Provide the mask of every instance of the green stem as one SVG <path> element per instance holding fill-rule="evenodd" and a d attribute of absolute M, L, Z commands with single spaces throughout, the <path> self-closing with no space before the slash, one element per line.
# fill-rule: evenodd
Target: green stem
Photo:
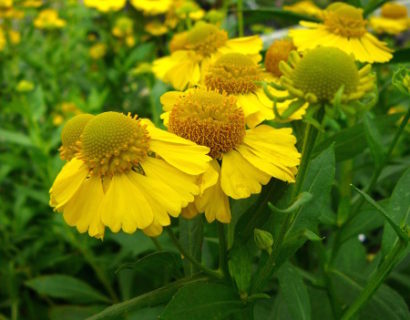
<path fill-rule="evenodd" d="M 352 319 L 357 312 L 364 306 L 374 293 L 377 289 L 384 281 L 395 265 L 399 256 L 402 252 L 407 246 L 403 241 L 399 239 L 376 272 L 364 288 L 357 299 L 354 301 L 343 315 L 341 320 L 347 320 Z"/>
<path fill-rule="evenodd" d="M 238 29 L 238 33 L 239 37 L 243 37 L 244 35 L 244 28 L 243 11 L 243 0 L 237 0 L 237 13 Z"/>
<path fill-rule="evenodd" d="M 181 254 L 183 257 L 187 259 L 195 266 L 200 270 L 209 275 L 216 278 L 221 279 L 223 278 L 223 274 L 219 271 L 213 270 L 203 265 L 192 257 L 183 247 L 172 230 L 171 228 L 166 228 L 166 230 L 170 238 L 170 239 Z"/>
<path fill-rule="evenodd" d="M 265 283 L 271 276 L 276 264 L 276 261 L 279 255 L 281 246 L 285 238 L 285 236 L 291 224 L 293 215 L 290 213 L 286 215 L 285 222 L 281 225 L 278 237 L 274 242 L 272 250 L 272 254 L 268 257 L 267 261 L 260 271 L 253 284 L 253 293 L 261 290 Z M 302 150 L 302 157 L 296 180 L 295 186 L 292 193 L 291 202 L 292 203 L 300 193 L 314 147 L 318 132 L 309 122 L 306 126 Z M 321 123 L 324 113 L 324 106 L 319 109 L 318 122 Z"/>
<path fill-rule="evenodd" d="M 228 277 L 229 271 L 228 273 L 227 256 L 227 248 L 225 232 L 223 223 L 217 222 L 218 229 L 219 247 L 219 269 L 222 270 L 223 274 Z"/>
<path fill-rule="evenodd" d="M 151 240 L 158 251 L 162 251 L 163 250 L 162 247 L 157 238 L 153 237 L 150 237 Z"/>
<path fill-rule="evenodd" d="M 91 317 L 87 318 L 87 320 L 96 320 L 111 319 L 113 318 L 118 319 L 122 315 L 131 310 L 150 306 L 150 307 L 164 303 L 170 300 L 172 296 L 176 293 L 178 289 L 188 284 L 191 284 L 208 281 L 208 278 L 204 277 L 196 278 L 183 279 L 172 283 L 160 288 L 136 297 L 132 299 L 113 305 L 105 309 L 101 312 Z"/>

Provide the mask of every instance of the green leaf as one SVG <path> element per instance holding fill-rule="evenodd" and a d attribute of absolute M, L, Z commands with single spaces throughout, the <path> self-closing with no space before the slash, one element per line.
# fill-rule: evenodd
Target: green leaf
<path fill-rule="evenodd" d="M 346 129 L 341 130 L 338 132 L 325 139 L 314 148 L 314 155 L 318 155 L 321 152 L 326 149 L 332 144 L 334 143 L 336 160 L 338 162 L 350 159 L 362 153 L 367 146 L 366 136 L 363 122 Z M 376 117 L 373 124 L 377 127 L 378 132 L 387 132 L 389 128 L 393 128 L 402 115 L 400 114 L 394 114 L 396 115 L 391 115 Z"/>
<path fill-rule="evenodd" d="M 230 252 L 230 258 L 228 262 L 229 272 L 236 284 L 239 290 L 240 294 L 247 293 L 250 287 L 252 275 L 252 259 L 253 257 L 252 252 L 256 252 L 256 248 L 250 243 L 246 245 L 235 245 Z"/>
<path fill-rule="evenodd" d="M 307 320 L 311 319 L 311 307 L 308 293 L 305 285 L 300 275 L 293 267 L 290 263 L 287 263 L 282 266 L 278 272 L 278 277 L 280 290 L 283 297 L 286 302 L 288 309 L 294 320 Z"/>
<path fill-rule="evenodd" d="M 150 275 L 157 273 L 164 273 L 164 268 L 163 266 L 167 265 L 166 272 L 175 276 L 179 276 L 182 268 L 181 258 L 180 255 L 174 252 L 160 251 L 161 252 L 156 252 L 146 255 L 137 261 L 135 262 L 123 264 L 118 268 L 116 272 L 118 272 L 124 269 L 131 269 L 135 271 L 140 273 L 144 273 Z"/>
<path fill-rule="evenodd" d="M 376 126 L 375 122 L 370 113 L 366 113 L 363 118 L 365 133 L 367 142 L 371 152 L 376 168 L 379 168 L 383 161 L 385 152 L 384 152 L 382 143 L 382 139 L 381 135 Z"/>
<path fill-rule="evenodd" d="M 389 214 L 389 218 L 399 227 L 403 227 L 410 224 L 410 208 L 409 204 L 410 194 L 410 169 L 407 169 L 397 183 L 390 198 L 387 213 Z M 385 224 L 382 242 L 382 251 L 385 255 L 391 250 L 397 238 L 396 232 L 395 231 L 390 224 L 386 222 Z"/>
<path fill-rule="evenodd" d="M 0 142 L 4 143 L 2 142 L 12 143 L 28 147 L 32 147 L 33 145 L 29 137 L 23 134 L 18 132 L 14 132 L 2 129 L 0 129 Z"/>
<path fill-rule="evenodd" d="M 383 320 L 387 319 L 392 320 L 404 320 L 410 319 L 410 314 L 407 306 L 403 298 L 395 291 L 386 285 L 382 284 L 361 311 L 359 319 L 379 320 Z M 335 286 L 336 297 L 341 305 L 348 305 L 352 303 L 363 290 L 366 280 L 358 277 L 353 278 L 346 274 L 338 270 L 333 269 L 330 270 L 333 283 Z"/>
<path fill-rule="evenodd" d="M 232 288 L 221 284 L 211 283 L 201 283 L 199 284 L 187 285 L 180 289 L 169 303 L 160 317 L 160 319 L 169 320 L 220 320 L 227 319 L 228 316 L 241 310 L 244 308 L 243 304 L 237 297 Z"/>
<path fill-rule="evenodd" d="M 34 121 L 39 121 L 39 119 L 43 116 L 46 111 L 46 106 L 44 94 L 42 87 L 38 85 L 34 92 L 30 95 L 30 108 L 32 115 Z"/>
<path fill-rule="evenodd" d="M 272 20 L 272 18 L 281 19 L 287 23 L 296 23 L 302 20 L 307 21 L 312 21 L 317 22 L 318 20 L 311 16 L 300 14 L 290 11 L 274 7 L 263 7 L 265 8 L 251 9 L 247 9 L 243 10 L 244 15 L 246 15 L 245 24 L 250 25 L 256 23 L 263 23 L 261 22 Z"/>
<path fill-rule="evenodd" d="M 406 63 L 410 62 L 410 48 L 402 48 L 404 49 L 399 49 L 394 52 L 393 57 L 388 63 L 392 64 L 399 63 Z"/>
<path fill-rule="evenodd" d="M 202 217 L 203 216 L 199 215 L 194 218 L 189 220 L 185 219 L 180 219 L 179 223 L 180 239 L 181 244 L 186 251 L 197 261 L 201 261 L 203 230 Z M 186 276 L 191 276 L 198 272 L 198 268 L 197 268 L 190 262 L 186 259 L 184 259 L 183 265 Z"/>
<path fill-rule="evenodd" d="M 128 71 L 130 68 L 134 66 L 136 62 L 143 61 L 148 61 L 149 59 L 152 55 L 155 49 L 155 47 L 154 43 L 148 42 L 149 43 L 144 43 L 137 46 L 133 50 L 127 57 L 123 65 L 124 70 Z"/>
<path fill-rule="evenodd" d="M 62 306 L 52 306 L 49 311 L 49 320 L 82 320 L 102 310 L 105 307 L 97 306 L 85 306 L 67 305 Z"/>
<path fill-rule="evenodd" d="M 98 302 L 111 302 L 108 298 L 84 282 L 73 277 L 64 275 L 50 275 L 46 276 L 41 276 L 25 282 L 26 285 L 34 290 L 39 294 L 48 296 L 54 298 L 59 298 L 67 300 L 67 301 L 83 303 Z"/>

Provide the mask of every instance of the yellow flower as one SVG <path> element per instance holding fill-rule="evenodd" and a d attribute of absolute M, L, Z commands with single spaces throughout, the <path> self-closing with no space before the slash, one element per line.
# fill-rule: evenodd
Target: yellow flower
<path fill-rule="evenodd" d="M 22 80 L 18 82 L 16 89 L 19 92 L 29 92 L 33 90 L 34 88 L 34 84 L 30 81 L 24 80 Z"/>
<path fill-rule="evenodd" d="M 133 34 L 133 22 L 130 18 L 126 17 L 119 17 L 115 22 L 114 28 L 112 30 L 112 34 L 116 37 L 124 41 L 125 41 L 126 45 L 130 47 L 131 47 L 135 44 L 135 40 Z"/>
<path fill-rule="evenodd" d="M 26 0 L 21 3 L 21 7 L 22 6 L 26 8 L 37 8 L 43 5 L 43 1 L 41 0 Z"/>
<path fill-rule="evenodd" d="M 15 45 L 20 43 L 21 39 L 21 36 L 19 32 L 14 30 L 9 30 L 8 34 L 9 36 L 10 42 Z"/>
<path fill-rule="evenodd" d="M 254 128 L 246 129 L 244 111 L 236 105 L 236 97 L 198 88 L 181 92 L 167 92 L 160 98 L 165 112 L 162 116 L 169 131 L 199 144 L 210 148 L 209 154 L 213 159 L 209 168 L 199 179 L 200 189 L 200 195 L 195 199 L 195 203 L 184 211 L 184 216 L 193 217 L 199 212 L 204 212 L 209 223 L 215 220 L 226 223 L 230 223 L 231 215 L 228 197 L 235 199 L 242 199 L 261 192 L 261 187 L 269 182 L 272 177 L 289 182 L 293 182 L 301 156 L 295 148 L 296 139 L 292 134 L 292 130 L 287 128 L 275 129 L 266 125 L 260 125 Z"/>
<path fill-rule="evenodd" d="M 264 62 L 266 70 L 272 74 L 276 77 L 280 77 L 282 74 L 279 68 L 280 61 L 287 61 L 289 55 L 291 51 L 296 50 L 296 48 L 293 43 L 291 39 L 280 39 L 282 40 L 277 40 L 272 43 L 269 47 L 266 53 Z"/>
<path fill-rule="evenodd" d="M 303 14 L 311 16 L 318 18 L 322 18 L 323 16 L 323 10 L 318 7 L 311 1 L 299 1 L 292 5 L 284 6 L 284 9 L 290 11 L 301 14 Z"/>
<path fill-rule="evenodd" d="M 317 23 L 302 21 L 301 25 L 310 29 L 295 29 L 290 31 L 289 34 L 292 38 L 295 45 L 301 51 L 314 48 L 321 45 L 337 47 L 349 54 L 353 54 L 356 60 L 363 62 L 384 62 L 389 61 L 392 57 L 391 51 L 385 43 L 380 41 L 366 30 L 365 26 L 367 22 L 363 17 L 363 10 L 354 7 L 344 3 L 337 2 L 328 6 L 324 14 L 324 19 L 323 23 Z"/>
<path fill-rule="evenodd" d="M 172 53 L 168 56 L 155 60 L 153 66 L 153 70 L 156 76 L 163 81 L 171 84 L 175 89 L 182 90 L 189 86 L 193 86 L 199 83 L 201 78 L 201 71 L 207 67 L 211 60 L 222 54 L 232 52 L 239 52 L 252 57 L 257 57 L 262 47 L 262 40 L 257 36 L 246 37 L 229 40 L 226 31 L 220 29 L 214 25 L 200 21 L 192 29 L 184 33 L 174 35 L 178 41 L 178 45 L 173 44 L 172 40 L 170 45 Z"/>
<path fill-rule="evenodd" d="M 369 22 L 373 30 L 377 33 L 386 33 L 395 35 L 403 32 L 409 29 L 410 25 L 410 20 L 407 16 L 407 10 L 406 6 L 396 3 L 387 3 L 382 6 L 381 11 L 381 17 L 371 17 Z"/>
<path fill-rule="evenodd" d="M 269 82 L 274 78 L 267 74 L 258 63 L 258 57 L 253 60 L 249 57 L 240 53 L 228 53 L 222 55 L 213 63 L 209 66 L 204 76 L 204 84 L 207 89 L 235 96 L 237 100 L 237 106 L 243 110 L 247 125 L 252 128 L 259 124 L 265 120 L 270 120 L 274 118 L 273 107 L 273 102 L 267 97 L 261 84 L 262 81 Z M 279 106 L 280 111 L 285 111 L 282 108 L 283 104 Z"/>
<path fill-rule="evenodd" d="M 89 50 L 89 54 L 92 59 L 97 60 L 98 60 L 102 58 L 106 55 L 107 49 L 107 48 L 106 44 L 102 43 L 95 43 Z"/>
<path fill-rule="evenodd" d="M 60 150 L 62 156 L 67 162 L 58 175 L 50 191 L 50 205 L 56 210 L 62 212 L 65 220 L 70 226 L 76 226 L 79 232 L 88 232 L 91 237 L 103 238 L 105 225 L 115 232 L 122 230 L 127 233 L 133 233 L 139 228 L 152 237 L 162 233 L 162 227 L 170 224 L 170 216 L 178 217 L 182 208 L 194 200 L 194 195 L 198 194 L 197 176 L 206 171 L 211 160 L 207 155 L 209 149 L 162 130 L 156 128 L 148 121 L 141 120 L 115 112 L 106 112 L 96 116 L 80 115 L 68 121 L 62 132 L 62 146 Z"/>
<path fill-rule="evenodd" d="M 3 31 L 0 27 L 0 51 L 3 51 L 6 44 L 6 39 Z"/>
<path fill-rule="evenodd" d="M 0 18 L 11 19 L 22 19 L 24 16 L 24 12 L 20 10 L 17 10 L 13 7 L 6 7 L 2 8 L 0 7 L 1 8 L 0 13 Z"/>
<path fill-rule="evenodd" d="M 130 0 L 132 6 L 136 9 L 143 12 L 144 15 L 156 15 L 165 13 L 169 10 L 172 5 L 173 1 L 171 0 Z"/>
<path fill-rule="evenodd" d="M 116 11 L 120 10 L 125 7 L 126 1 L 127 0 L 84 0 L 84 5 L 88 7 L 94 8 L 101 12 L 106 13 L 112 11 Z"/>
<path fill-rule="evenodd" d="M 370 65 L 365 65 L 359 70 L 353 58 L 338 48 L 328 47 L 318 47 L 309 51 L 301 58 L 299 54 L 294 51 L 291 52 L 288 63 L 280 62 L 280 69 L 284 75 L 280 78 L 282 86 L 287 89 L 290 94 L 294 96 L 312 103 L 323 102 L 332 102 L 338 90 L 343 86 L 342 101 L 347 101 L 360 99 L 368 92 L 374 88 L 374 75 L 372 74 Z"/>
<path fill-rule="evenodd" d="M 148 33 L 154 36 L 159 36 L 164 34 L 167 33 L 168 29 L 166 25 L 157 20 L 152 20 L 154 21 L 149 22 L 144 25 L 144 30 Z"/>
<path fill-rule="evenodd" d="M 0 0 L 0 7 L 1 9 L 6 8 L 11 8 L 13 5 L 13 0 Z"/>
<path fill-rule="evenodd" d="M 66 21 L 62 19 L 59 18 L 58 13 L 56 10 L 52 9 L 45 9 L 43 10 L 42 10 L 34 21 L 34 26 L 39 29 L 50 29 L 61 28 L 65 26 L 66 25 Z"/>

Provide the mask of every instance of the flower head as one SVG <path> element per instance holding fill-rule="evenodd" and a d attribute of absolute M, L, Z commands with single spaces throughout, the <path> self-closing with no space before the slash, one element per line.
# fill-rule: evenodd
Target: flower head
<path fill-rule="evenodd" d="M 387 47 L 385 43 L 381 42 L 366 30 L 367 21 L 363 17 L 363 10 L 344 3 L 336 2 L 328 6 L 324 14 L 323 23 L 315 23 L 303 21 L 300 24 L 310 29 L 295 29 L 290 31 L 290 35 L 299 51 L 303 51 L 314 48 L 318 46 L 325 46 L 330 44 L 349 54 L 353 54 L 356 60 L 363 62 L 384 62 L 389 61 L 392 57 L 392 50 Z"/>
<path fill-rule="evenodd" d="M 280 77 L 282 74 L 279 68 L 280 61 L 287 61 L 289 56 L 290 52 L 296 49 L 291 39 L 282 39 L 273 42 L 269 47 L 266 53 L 264 62 L 266 70 L 271 73 L 276 77 Z"/>
<path fill-rule="evenodd" d="M 386 33 L 395 35 L 403 32 L 409 29 L 410 25 L 410 20 L 407 16 L 407 10 L 406 6 L 396 3 L 389 2 L 384 4 L 381 8 L 381 17 L 371 17 L 369 22 L 372 29 L 377 33 Z"/>
<path fill-rule="evenodd" d="M 69 225 L 74 226 L 81 232 L 87 231 L 92 237 L 103 238 L 105 226 L 109 227 L 113 232 L 123 231 L 131 234 L 140 228 L 151 237 L 162 233 L 162 227 L 171 224 L 169 215 L 178 216 L 182 208 L 194 200 L 194 196 L 200 192 L 196 183 L 197 177 L 207 169 L 210 158 L 206 156 L 209 149 L 164 131 L 157 129 L 149 122 L 115 112 L 107 112 L 96 116 L 88 115 L 80 115 L 67 122 L 62 134 L 63 145 L 60 150 L 62 157 L 69 161 L 60 172 L 50 190 L 50 204 L 55 210 L 63 212 L 64 218 Z"/>
<path fill-rule="evenodd" d="M 240 52 L 245 55 L 257 58 L 262 47 L 262 42 L 260 38 L 256 36 L 229 40 L 226 31 L 218 28 L 217 26 L 200 21 L 193 28 L 188 31 L 175 35 L 170 44 L 171 55 L 154 61 L 153 70 L 156 76 L 163 81 L 171 83 L 177 90 L 182 90 L 188 86 L 192 86 L 198 84 L 201 78 L 201 70 L 206 69 L 210 62 L 222 54 L 232 52 Z"/>
<path fill-rule="evenodd" d="M 162 117 L 169 130 L 177 135 L 191 140 L 210 149 L 209 155 L 214 159 L 209 168 L 199 179 L 201 193 L 196 199 L 194 204 L 190 205 L 183 213 L 185 217 L 191 217 L 200 212 L 204 212 L 209 223 L 216 219 L 225 223 L 229 222 L 231 218 L 228 197 L 236 199 L 246 198 L 261 191 L 261 186 L 269 182 L 272 177 L 289 182 L 293 182 L 300 156 L 295 147 L 296 140 L 289 129 L 275 129 L 266 125 L 260 125 L 251 129 L 246 129 L 244 113 L 236 103 L 236 97 L 223 93 L 199 88 L 189 89 L 185 92 L 169 92 L 163 95 L 161 99 L 165 112 Z"/>
<path fill-rule="evenodd" d="M 171 8 L 173 0 L 131 0 L 131 5 L 136 9 L 141 11 L 146 15 L 156 15 L 165 13 Z"/>
<path fill-rule="evenodd" d="M 62 28 L 66 25 L 66 21 L 60 18 L 59 19 L 58 13 L 56 10 L 52 9 L 46 9 L 42 10 L 34 21 L 34 26 L 39 29 L 55 29 Z"/>
<path fill-rule="evenodd" d="M 320 102 L 332 101 L 338 90 L 343 86 L 343 91 L 342 100 L 346 101 L 359 99 L 374 87 L 374 77 L 370 73 L 370 65 L 365 66 L 359 70 L 356 65 L 353 57 L 336 48 L 328 47 L 318 47 L 309 51 L 301 58 L 296 52 L 292 52 L 288 64 L 281 62 L 280 67 L 283 74 L 281 81 L 282 85 L 293 95 L 313 103 Z"/>
<path fill-rule="evenodd" d="M 84 5 L 88 7 L 94 8 L 101 12 L 106 13 L 112 11 L 116 11 L 120 10 L 125 7 L 126 1 L 127 0 L 84 0 Z"/>

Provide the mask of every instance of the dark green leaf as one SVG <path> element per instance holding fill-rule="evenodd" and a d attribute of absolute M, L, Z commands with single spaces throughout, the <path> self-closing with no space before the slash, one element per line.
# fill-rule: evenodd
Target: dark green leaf
<path fill-rule="evenodd" d="M 109 302 L 109 299 L 84 282 L 73 277 L 64 275 L 49 275 L 35 278 L 28 281 L 25 284 L 40 294 L 55 298 L 60 298 L 69 301 L 82 303 L 97 302 Z"/>
<path fill-rule="evenodd" d="M 52 306 L 49 311 L 49 316 L 50 320 L 83 320 L 88 317 L 102 310 L 105 307 L 97 306 L 84 306 L 66 305 L 64 306 Z"/>
<path fill-rule="evenodd" d="M 374 120 L 370 114 L 371 113 L 366 113 L 363 118 L 365 133 L 367 142 L 371 152 L 373 159 L 375 163 L 375 167 L 378 168 L 382 164 L 384 157 L 384 152 L 382 142 L 382 138 L 380 133 L 378 130 Z"/>
<path fill-rule="evenodd" d="M 253 257 L 252 252 L 256 251 L 256 248 L 250 243 L 246 245 L 238 245 L 233 247 L 230 253 L 230 258 L 228 263 L 229 269 L 230 274 L 234 280 L 240 292 L 248 292 L 251 283 L 252 271 L 252 259 Z"/>
<path fill-rule="evenodd" d="M 390 198 L 387 212 L 390 218 L 394 223 L 400 227 L 410 224 L 410 207 L 409 203 L 410 195 L 410 169 L 407 169 L 397 183 Z M 386 221 L 383 235 L 382 244 L 382 250 L 384 254 L 387 254 L 392 248 L 397 237 L 395 230 Z"/>
<path fill-rule="evenodd" d="M 180 289 L 169 303 L 160 317 L 160 319 L 169 320 L 221 320 L 225 319 L 230 315 L 243 309 L 243 305 L 234 292 L 232 288 L 221 284 L 211 283 L 202 283 L 200 284 L 188 285 Z"/>
<path fill-rule="evenodd" d="M 410 48 L 402 48 L 404 49 L 399 49 L 394 52 L 393 57 L 389 62 L 390 63 L 405 63 L 410 62 Z"/>
<path fill-rule="evenodd" d="M 184 219 L 180 219 L 179 223 L 180 237 L 180 242 L 183 247 L 192 257 L 198 261 L 201 261 L 203 230 L 202 217 L 203 216 L 199 215 L 191 220 Z M 198 272 L 198 269 L 191 263 L 185 258 L 183 264 L 186 277 L 187 276 L 191 276 Z"/>
<path fill-rule="evenodd" d="M 311 319 L 311 307 L 307 289 L 300 275 L 293 267 L 290 263 L 285 263 L 280 269 L 278 273 L 278 277 L 280 289 L 284 299 L 292 316 L 292 319 L 299 320 L 307 320 Z"/>

